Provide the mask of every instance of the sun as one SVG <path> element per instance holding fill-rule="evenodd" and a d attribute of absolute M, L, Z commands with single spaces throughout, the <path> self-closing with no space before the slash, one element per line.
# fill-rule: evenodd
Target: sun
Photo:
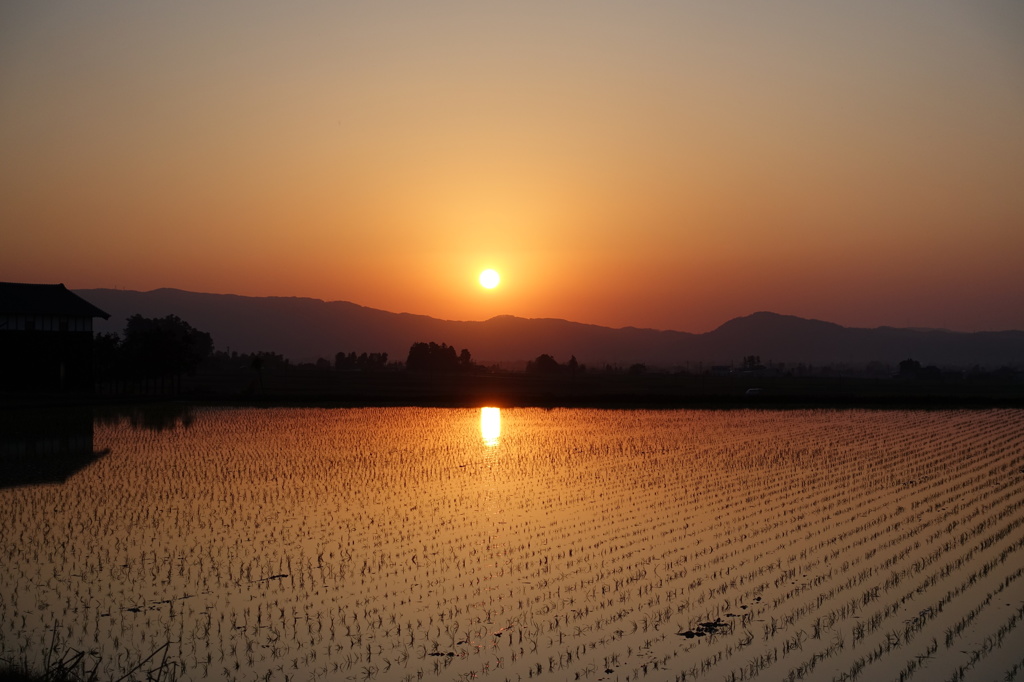
<path fill-rule="evenodd" d="M 479 274 L 479 282 L 484 288 L 491 289 L 495 288 L 500 283 L 500 276 L 498 272 L 492 269 L 486 269 Z"/>

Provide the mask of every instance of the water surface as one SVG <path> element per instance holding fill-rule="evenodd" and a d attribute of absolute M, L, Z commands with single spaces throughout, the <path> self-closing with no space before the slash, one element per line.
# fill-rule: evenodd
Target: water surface
<path fill-rule="evenodd" d="M 110 674 L 165 644 L 184 679 L 468 679 L 492 675 L 496 679 L 788 679 L 946 679 L 961 669 L 969 680 L 1020 675 L 1023 628 L 1024 420 L 1020 411 L 633 411 L 510 409 L 328 409 L 182 408 L 171 416 L 101 414 L 94 420 L 91 455 L 55 482 L 15 482 L 0 492 L 0 648 L 6 657 L 38 659 L 54 627 L 69 646 L 95 653 Z M 25 433 L 6 442 L 5 458 L 39 449 Z"/>

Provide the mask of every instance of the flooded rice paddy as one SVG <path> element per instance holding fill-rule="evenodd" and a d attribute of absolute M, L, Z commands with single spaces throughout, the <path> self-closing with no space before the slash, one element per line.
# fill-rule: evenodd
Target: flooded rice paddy
<path fill-rule="evenodd" d="M 107 415 L 92 428 L 93 460 L 58 483 L 9 484 L 0 494 L 0 656 L 39 662 L 53 634 L 99 661 L 99 673 L 113 677 L 165 644 L 179 679 L 492 680 L 996 680 L 1024 678 L 1024 413 L 1018 411 L 613 411 L 569 409 L 304 409 L 201 408 L 163 423 Z M 38 447 L 24 438 L 5 447 L 7 457 Z"/>

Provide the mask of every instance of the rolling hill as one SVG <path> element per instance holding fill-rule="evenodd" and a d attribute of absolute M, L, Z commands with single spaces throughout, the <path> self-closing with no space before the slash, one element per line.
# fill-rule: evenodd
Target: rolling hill
<path fill-rule="evenodd" d="M 165 288 L 147 292 L 106 289 L 82 289 L 75 292 L 112 315 L 109 321 L 97 320 L 96 331 L 120 333 L 128 316 L 162 317 L 173 313 L 200 330 L 210 332 L 218 350 L 278 352 L 294 361 L 310 361 L 322 357 L 332 360 L 337 352 L 387 352 L 392 360 L 404 360 L 412 343 L 429 340 L 469 349 L 476 361 L 518 363 L 546 353 L 565 363 L 572 354 L 582 363 L 591 365 L 644 363 L 651 367 L 677 368 L 739 363 L 745 355 L 758 355 L 766 362 L 861 365 L 875 360 L 893 365 L 910 356 L 925 365 L 994 367 L 1024 364 L 1024 331 L 960 333 L 951 331 L 891 328 L 850 328 L 827 322 L 762 311 L 732 320 L 705 334 L 626 327 L 617 329 L 556 319 L 530 319 L 503 315 L 484 321 L 448 321 L 420 315 L 382 311 L 347 302 L 288 297 L 256 297 L 200 293 Z"/>

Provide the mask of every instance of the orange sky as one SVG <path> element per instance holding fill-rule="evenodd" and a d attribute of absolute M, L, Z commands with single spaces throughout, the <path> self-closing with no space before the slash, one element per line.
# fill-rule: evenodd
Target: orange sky
<path fill-rule="evenodd" d="M 42 3 L 14 0 L 0 4 L 0 225 L 4 280 L 147 290 L 164 286 L 206 292 L 314 297 L 450 319 L 482 319 L 501 314 L 700 332 L 759 309 L 853 325 L 927 326 L 966 330 L 1024 328 L 1024 5 L 1010 1 L 800 2 L 747 3 L 669 2 L 307 2 L 227 1 Z M 485 266 L 502 272 L 502 286 L 486 292 L 475 281 Z"/>

